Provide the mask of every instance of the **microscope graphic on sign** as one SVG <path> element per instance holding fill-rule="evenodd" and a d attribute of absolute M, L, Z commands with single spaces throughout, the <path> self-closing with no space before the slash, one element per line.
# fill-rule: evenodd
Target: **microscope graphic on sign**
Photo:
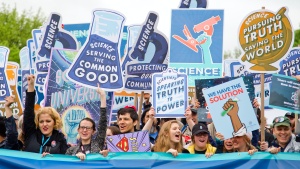
<path fill-rule="evenodd" d="M 211 56 L 210 47 L 212 43 L 212 38 L 214 31 L 214 29 L 213 25 L 217 24 L 221 19 L 219 15 L 217 17 L 213 16 L 210 18 L 196 25 L 195 24 L 193 29 L 195 33 L 199 33 L 203 31 L 203 33 L 198 36 L 197 39 L 193 38 L 187 26 L 185 24 L 184 27 L 183 32 L 187 39 L 188 40 L 186 40 L 181 37 L 177 35 L 176 35 L 171 36 L 198 54 L 198 50 L 197 45 L 199 45 L 202 50 L 202 59 L 203 63 L 208 64 L 213 64 Z"/>

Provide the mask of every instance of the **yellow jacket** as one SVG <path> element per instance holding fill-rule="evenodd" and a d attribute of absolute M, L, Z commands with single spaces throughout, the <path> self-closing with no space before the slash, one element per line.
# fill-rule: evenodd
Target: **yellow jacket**
<path fill-rule="evenodd" d="M 216 150 L 216 147 L 214 147 L 210 144 L 207 143 L 206 146 L 206 152 L 204 153 L 210 153 L 215 154 Z M 194 144 L 190 144 L 192 145 L 188 146 L 187 150 L 191 153 L 189 154 L 195 154 L 195 145 Z"/>

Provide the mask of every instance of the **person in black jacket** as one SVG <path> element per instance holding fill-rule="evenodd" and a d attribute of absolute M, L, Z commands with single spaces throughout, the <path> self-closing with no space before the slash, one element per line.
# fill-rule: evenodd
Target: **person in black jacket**
<path fill-rule="evenodd" d="M 62 127 L 62 122 L 59 114 L 54 108 L 50 107 L 43 107 L 39 109 L 36 113 L 34 112 L 35 96 L 34 84 L 35 80 L 35 76 L 30 74 L 27 78 L 28 88 L 26 95 L 24 114 L 24 120 L 23 125 L 24 125 L 25 145 L 24 151 L 38 153 L 42 154 L 42 158 L 48 154 L 65 154 L 68 147 L 66 140 L 63 134 L 59 131 Z"/>
<path fill-rule="evenodd" d="M 15 121 L 15 120 L 12 114 L 12 110 L 9 108 L 10 106 L 14 101 L 15 97 L 14 96 L 10 96 L 5 98 L 5 106 L 6 118 L 1 118 L 0 121 L 0 148 L 15 150 L 19 150 L 20 148 L 19 144 L 18 143 L 18 134 L 17 127 Z"/>

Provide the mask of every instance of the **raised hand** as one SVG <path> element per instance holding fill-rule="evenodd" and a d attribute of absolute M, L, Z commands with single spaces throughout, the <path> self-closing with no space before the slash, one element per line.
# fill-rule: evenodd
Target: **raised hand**
<path fill-rule="evenodd" d="M 185 114 L 184 115 L 186 118 L 186 120 L 191 120 L 192 118 L 192 113 L 190 107 L 187 107 L 186 111 L 185 109 Z"/>
<path fill-rule="evenodd" d="M 232 100 L 233 99 L 230 99 L 224 104 L 223 108 L 226 112 L 227 110 L 227 115 L 230 116 L 234 116 L 238 114 L 239 107 L 238 106 L 237 102 Z"/>
<path fill-rule="evenodd" d="M 28 92 L 33 92 L 34 90 L 35 76 L 31 74 L 32 75 L 28 75 L 27 78 L 28 88 Z"/>
<path fill-rule="evenodd" d="M 5 107 L 10 107 L 13 102 L 15 102 L 15 96 L 9 96 L 5 98 L 6 103 L 5 101 Z"/>
<path fill-rule="evenodd" d="M 100 102 L 101 105 L 100 106 L 101 108 L 105 108 L 106 106 L 106 93 L 101 87 L 100 89 L 100 85 L 98 82 L 98 87 L 96 91 L 97 91 L 97 92 L 100 96 L 100 100 L 101 104 Z"/>

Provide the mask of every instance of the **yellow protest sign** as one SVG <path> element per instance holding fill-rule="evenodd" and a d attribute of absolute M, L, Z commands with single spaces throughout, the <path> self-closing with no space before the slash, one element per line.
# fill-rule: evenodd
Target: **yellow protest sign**
<path fill-rule="evenodd" d="M 240 27 L 239 32 L 239 41 L 242 48 L 242 54 L 240 58 L 240 62 L 245 65 L 247 69 L 251 72 L 256 73 L 274 73 L 279 71 L 279 61 L 282 60 L 287 53 L 291 46 L 293 41 L 293 31 L 290 20 L 287 15 L 287 11 L 288 11 L 286 7 L 282 7 L 277 13 L 275 13 L 263 9 L 258 11 L 253 12 L 246 17 L 243 21 Z"/>

